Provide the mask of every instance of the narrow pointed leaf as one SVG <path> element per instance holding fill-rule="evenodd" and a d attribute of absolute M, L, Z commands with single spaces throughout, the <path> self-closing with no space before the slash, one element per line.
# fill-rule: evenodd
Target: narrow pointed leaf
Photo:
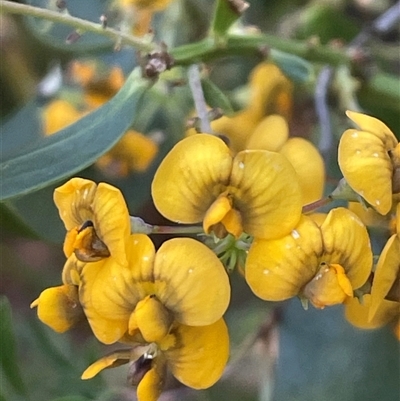
<path fill-rule="evenodd" d="M 1 201 L 32 192 L 56 182 L 73 174 L 92 164 L 96 159 L 112 147 L 131 125 L 136 113 L 138 103 L 149 85 L 148 82 L 139 77 L 139 71 L 134 71 L 116 96 L 103 106 L 68 127 L 49 137 L 42 137 L 30 147 L 12 157 L 0 160 L 0 175 L 2 179 L 2 184 L 0 196 Z"/>

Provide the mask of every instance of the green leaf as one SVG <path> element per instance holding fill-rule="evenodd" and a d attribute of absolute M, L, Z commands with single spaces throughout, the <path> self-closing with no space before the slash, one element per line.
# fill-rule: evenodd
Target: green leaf
<path fill-rule="evenodd" d="M 10 303 L 6 297 L 2 296 L 0 299 L 0 332 L 1 344 L 0 361 L 3 371 L 9 382 L 17 393 L 25 396 L 26 392 L 25 386 L 23 382 L 21 373 L 18 366 L 16 348 L 15 338 L 12 326 L 12 315 Z"/>
<path fill-rule="evenodd" d="M 230 102 L 226 95 L 208 78 L 203 78 L 201 81 L 202 86 L 206 102 L 212 109 L 218 107 L 222 109 L 225 115 L 233 115 L 234 111 Z"/>
<path fill-rule="evenodd" d="M 217 0 L 216 5 L 215 12 L 212 24 L 211 31 L 214 35 L 218 37 L 223 38 L 233 23 L 237 21 L 243 13 L 248 7 L 248 5 L 245 1 L 241 0 Z"/>
<path fill-rule="evenodd" d="M 143 94 L 149 86 L 149 82 L 139 77 L 139 71 L 137 70 L 132 73 L 116 96 L 103 106 L 68 127 L 49 137 L 43 137 L 32 146 L 20 153 L 9 158 L 0 160 L 0 175 L 2 179 L 2 190 L 0 196 L 1 201 L 32 192 L 68 177 L 90 165 L 100 156 L 111 148 L 132 124 L 139 103 Z"/>
<path fill-rule="evenodd" d="M 38 239 L 38 235 L 29 227 L 21 217 L 9 205 L 1 204 L 0 202 L 0 217 L 1 225 L 3 232 L 3 236 L 7 232 L 11 232 L 15 234 L 24 236 L 33 239 Z"/>
<path fill-rule="evenodd" d="M 311 307 L 306 311 L 302 310 L 299 300 L 295 299 L 284 305 L 279 332 L 279 357 L 275 368 L 276 378 L 272 400 L 299 401 L 319 400 L 324 401 L 389 401 L 398 399 L 399 391 L 399 346 L 394 334 L 387 327 L 376 330 L 361 330 L 353 327 L 345 320 L 343 306 L 328 307 L 322 311 Z"/>
<path fill-rule="evenodd" d="M 312 64 L 301 58 L 295 55 L 294 55 L 274 49 L 271 49 L 270 54 L 270 59 L 279 66 L 279 67 L 288 78 L 295 82 L 300 83 L 305 83 L 311 80 L 313 76 L 313 68 Z"/>
<path fill-rule="evenodd" d="M 23 148 L 28 146 L 39 139 L 40 132 L 42 131 L 38 115 L 38 105 L 36 101 L 30 101 L 10 117 L 6 119 L 6 121 L 2 127 L 2 131 L 0 139 L 1 158 L 7 158 L 11 155 L 15 154 Z M 25 123 L 29 120 L 29 124 Z"/>
<path fill-rule="evenodd" d="M 57 398 L 52 400 L 53 401 L 87 401 L 89 400 L 85 397 L 79 396 L 70 395 L 72 396 L 66 396 Z"/>

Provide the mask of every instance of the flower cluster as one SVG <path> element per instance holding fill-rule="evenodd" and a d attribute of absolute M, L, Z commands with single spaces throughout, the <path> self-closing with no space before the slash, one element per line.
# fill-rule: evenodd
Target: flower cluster
<path fill-rule="evenodd" d="M 227 361 L 229 350 L 229 341 L 227 328 L 222 318 L 230 299 L 230 289 L 228 277 L 222 264 L 214 253 L 198 241 L 188 238 L 177 238 L 167 241 L 156 251 L 149 237 L 143 234 L 130 234 L 130 220 L 125 202 L 119 190 L 105 183 L 96 184 L 89 180 L 74 178 L 55 190 L 54 199 L 67 230 L 64 247 L 67 260 L 63 270 L 61 286 L 47 289 L 32 303 L 32 307 L 37 307 L 39 318 L 56 331 L 64 332 L 81 320 L 87 320 L 96 338 L 104 344 L 123 343 L 130 347 L 116 353 L 114 358 L 108 356 L 95 363 L 84 372 L 82 379 L 91 378 L 104 368 L 123 363 L 131 363 L 131 371 L 138 386 L 138 400 L 155 400 L 159 396 L 168 369 L 181 382 L 194 388 L 207 388 L 220 378 Z"/>
<path fill-rule="evenodd" d="M 263 63 L 253 71 L 250 81 L 251 94 L 248 106 L 235 115 L 211 122 L 214 134 L 192 133 L 177 143 L 161 162 L 152 182 L 151 191 L 155 206 L 164 217 L 178 224 L 195 224 L 193 234 L 203 230 L 204 243 L 191 238 L 174 238 L 164 242 L 157 251 L 147 234 L 155 231 L 147 223 L 144 231 L 130 216 L 121 192 L 109 184 L 74 178 L 55 190 L 54 200 L 67 231 L 64 246 L 66 261 L 62 274 L 62 285 L 45 290 L 33 304 L 41 320 L 58 332 L 65 332 L 80 321 L 87 321 L 95 337 L 104 344 L 122 343 L 126 346 L 93 363 L 82 375 L 82 379 L 89 379 L 105 368 L 129 364 L 129 381 L 137 387 L 138 400 L 156 400 L 161 393 L 168 371 L 182 383 L 196 389 L 208 388 L 221 377 L 229 356 L 229 336 L 223 317 L 230 300 L 230 285 L 226 270 L 231 270 L 237 261 L 245 280 L 256 296 L 266 301 L 281 301 L 294 297 L 319 309 L 345 303 L 347 319 L 358 327 L 373 328 L 394 321 L 399 335 L 400 233 L 400 146 L 394 134 L 379 119 L 349 111 L 348 115 L 360 128 L 345 131 L 339 142 L 339 165 L 354 199 L 381 217 L 380 224 L 390 226 L 392 231 L 379 257 L 372 252 L 367 226 L 373 219 L 352 206 L 331 208 L 328 213 L 313 213 L 321 204 L 325 177 L 323 161 L 316 148 L 305 139 L 289 137 L 291 84 L 275 65 Z"/>

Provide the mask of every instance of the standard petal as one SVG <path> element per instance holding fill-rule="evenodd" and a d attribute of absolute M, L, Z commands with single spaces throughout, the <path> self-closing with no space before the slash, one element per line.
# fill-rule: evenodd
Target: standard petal
<path fill-rule="evenodd" d="M 40 320 L 57 332 L 62 333 L 70 329 L 78 322 L 84 318 L 84 314 L 79 302 L 78 289 L 76 286 L 68 284 L 56 287 L 48 288 L 41 293 L 38 299 L 31 303 L 31 308 L 37 307 L 37 312 Z"/>
<path fill-rule="evenodd" d="M 319 267 L 319 258 L 322 252 L 322 239 L 320 229 L 310 218 L 303 216 L 300 222 L 296 228 L 292 233 L 282 238 L 275 240 L 271 240 L 255 239 L 249 251 L 246 263 L 245 272 L 246 280 L 253 292 L 262 299 L 273 301 L 281 301 L 297 295 L 302 287 L 313 278 Z"/>
<path fill-rule="evenodd" d="M 196 327 L 179 325 L 174 333 L 177 339 L 177 346 L 164 351 L 168 365 L 175 377 L 184 384 L 192 388 L 199 389 L 207 388 L 213 385 L 221 376 L 228 360 L 229 352 L 229 336 L 226 324 L 222 318 L 211 325 Z"/>
<path fill-rule="evenodd" d="M 277 153 L 261 150 L 252 150 L 239 152 L 234 159 L 229 191 L 233 196 L 233 208 L 241 213 L 244 232 L 259 238 L 270 239 L 282 237 L 290 232 L 300 220 L 302 204 L 302 196 L 297 177 L 293 168 L 284 156 Z"/>
<path fill-rule="evenodd" d="M 396 234 L 390 237 L 380 255 L 375 272 L 371 292 L 371 302 L 370 319 L 374 317 L 383 301 L 396 281 L 396 280 L 400 280 L 400 237 Z"/>
<path fill-rule="evenodd" d="M 130 219 L 127 206 L 123 196 L 120 190 L 106 183 L 100 183 L 97 188 L 92 204 L 93 216 L 93 222 L 95 230 L 99 238 L 105 243 L 113 257 L 122 265 L 127 265 L 126 250 L 126 243 L 130 234 Z"/>
<path fill-rule="evenodd" d="M 338 155 L 338 162 L 344 177 L 350 186 L 380 213 L 384 215 L 390 211 L 392 204 L 392 182 L 393 166 L 385 143 L 377 136 L 369 132 L 351 129 L 344 132 L 339 142 Z"/>
<path fill-rule="evenodd" d="M 320 260 L 329 264 L 338 264 L 343 267 L 349 279 L 354 290 L 359 288 L 366 282 L 371 272 L 373 259 L 368 233 L 364 225 L 358 217 L 347 209 L 341 207 L 331 210 L 321 227 L 324 245 L 324 254 Z"/>
<path fill-rule="evenodd" d="M 164 243 L 157 252 L 154 265 L 155 296 L 173 313 L 176 320 L 181 323 L 193 326 L 199 326 L 213 323 L 221 317 L 227 309 L 230 298 L 230 286 L 227 274 L 223 266 L 215 254 L 203 244 L 190 238 L 175 238 Z"/>
<path fill-rule="evenodd" d="M 289 127 L 285 118 L 277 114 L 273 114 L 263 119 L 257 126 L 249 138 L 246 145 L 246 149 L 253 150 L 267 150 L 277 152 L 279 151 L 287 140 L 289 135 Z"/>
<path fill-rule="evenodd" d="M 303 204 L 311 203 L 321 198 L 323 194 L 325 181 L 325 169 L 322 157 L 315 146 L 310 142 L 303 138 L 299 138 L 295 137 L 288 140 L 282 147 L 279 153 L 286 157 L 294 168 L 297 174 L 302 193 L 302 200 Z"/>
<path fill-rule="evenodd" d="M 398 142 L 397 139 L 393 133 L 383 122 L 376 118 L 371 116 L 356 112 L 350 111 L 346 111 L 346 115 L 361 128 L 362 131 L 366 131 L 372 133 L 377 137 L 384 143 L 387 150 L 392 149 L 396 146 Z"/>
<path fill-rule="evenodd" d="M 93 214 L 91 209 L 91 205 L 96 191 L 96 184 L 92 181 L 85 179 L 76 177 L 71 179 L 61 186 L 55 189 L 53 197 L 61 218 L 65 226 L 68 231 L 83 224 L 85 221 L 93 219 Z"/>
<path fill-rule="evenodd" d="M 232 165 L 232 159 L 229 149 L 221 139 L 204 133 L 188 137 L 177 143 L 164 159 L 156 172 L 152 185 L 152 195 L 156 208 L 167 218 L 176 222 L 189 223 L 196 223 L 201 221 L 209 207 L 227 185 Z"/>

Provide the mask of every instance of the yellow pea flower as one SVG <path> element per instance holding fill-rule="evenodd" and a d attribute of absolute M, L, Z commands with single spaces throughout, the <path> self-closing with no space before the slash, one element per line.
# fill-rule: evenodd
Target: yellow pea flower
<path fill-rule="evenodd" d="M 31 308 L 37 307 L 38 316 L 41 321 L 57 332 L 62 333 L 68 330 L 81 320 L 84 320 L 84 314 L 79 301 L 78 290 L 77 286 L 70 284 L 64 284 L 60 286 L 48 288 L 42 292 L 38 298 L 30 304 Z"/>
<path fill-rule="evenodd" d="M 287 121 L 281 115 L 273 114 L 264 118 L 257 126 L 248 139 L 245 149 L 260 149 L 278 152 L 287 158 L 296 171 L 303 196 L 303 204 L 311 203 L 321 198 L 323 194 L 325 179 L 325 169 L 322 157 L 314 145 L 309 141 L 303 138 L 297 137 L 289 138 L 289 129 Z"/>
<path fill-rule="evenodd" d="M 84 99 L 89 111 L 99 107 L 111 99 L 121 88 L 125 82 L 125 78 L 122 69 L 118 66 L 112 66 L 106 73 L 100 70 L 100 69 L 95 63 L 74 61 L 71 67 L 71 73 L 73 80 L 79 84 L 84 90 Z"/>
<path fill-rule="evenodd" d="M 123 196 L 117 188 L 105 183 L 96 184 L 92 181 L 80 178 L 73 178 L 54 190 L 54 201 L 59 211 L 60 216 L 68 232 L 64 244 L 64 251 L 68 259 L 74 252 L 78 259 L 84 262 L 91 262 L 106 258 L 111 255 L 120 265 L 127 265 L 125 245 L 130 235 L 130 216 Z"/>
<path fill-rule="evenodd" d="M 345 179 L 355 192 L 362 196 L 379 214 L 386 215 L 392 207 L 392 195 L 400 193 L 400 156 L 400 145 L 391 130 L 381 121 L 373 117 L 359 113 L 347 111 L 346 115 L 361 128 L 346 130 L 340 139 L 338 153 L 338 162 Z"/>
<path fill-rule="evenodd" d="M 158 342 L 167 335 L 174 320 L 184 325 L 199 326 L 211 324 L 218 320 L 226 310 L 230 299 L 230 289 L 229 282 L 225 269 L 215 254 L 200 242 L 187 238 L 175 238 L 164 243 L 156 253 L 151 240 L 143 234 L 132 234 L 127 244 L 128 266 L 122 267 L 111 258 L 105 259 L 99 262 L 88 263 L 83 267 L 81 275 L 80 298 L 86 315 L 94 333 L 101 342 L 108 344 L 118 341 L 125 334 L 133 336 L 138 333 L 148 342 Z"/>
<path fill-rule="evenodd" d="M 81 379 L 89 379 L 93 377 L 103 369 L 116 366 L 132 361 L 131 369 L 136 369 L 137 380 L 131 380 L 137 385 L 137 396 L 139 401 L 156 401 L 160 396 L 165 379 L 167 368 L 182 383 L 194 389 L 204 389 L 210 387 L 221 377 L 229 356 L 229 337 L 227 327 L 222 318 L 212 324 L 198 327 L 183 325 L 175 322 L 172 327 L 168 336 L 155 343 L 150 344 L 142 355 L 137 360 L 133 359 L 133 353 L 128 350 L 115 352 L 97 361 L 86 369 Z"/>
<path fill-rule="evenodd" d="M 202 222 L 206 233 L 213 231 L 222 238 L 228 231 L 237 237 L 243 232 L 261 238 L 275 238 L 289 233 L 299 221 L 301 213 L 301 194 L 297 178 L 292 166 L 285 158 L 277 153 L 262 150 L 246 151 L 240 152 L 233 157 L 227 145 L 220 139 L 210 135 L 198 134 L 184 139 L 175 145 L 159 166 L 152 184 L 152 195 L 156 208 L 168 219 L 182 223 L 195 223 Z"/>
<path fill-rule="evenodd" d="M 236 153 L 246 149 L 262 149 L 275 151 L 275 149 L 260 147 L 257 148 L 245 146 L 254 131 L 263 118 L 272 114 L 280 115 L 286 120 L 290 118 L 292 105 L 292 97 L 293 85 L 284 75 L 276 65 L 265 62 L 257 65 L 252 71 L 249 78 L 250 96 L 249 102 L 247 106 L 230 117 L 224 116 L 215 120 L 210 123 L 213 132 L 227 137 L 229 141 L 229 146 L 233 153 Z M 195 129 L 188 130 L 187 135 L 191 135 L 195 134 Z"/>
<path fill-rule="evenodd" d="M 96 166 L 103 170 L 106 174 L 121 177 L 126 176 L 132 172 L 142 172 L 146 171 L 158 153 L 158 146 L 154 140 L 134 130 L 129 130 L 113 148 L 104 155 L 99 158 L 96 162 Z"/>
<path fill-rule="evenodd" d="M 338 208 L 330 211 L 320 227 L 309 217 L 303 216 L 296 228 L 287 236 L 273 240 L 255 239 L 249 251 L 245 269 L 246 281 L 257 296 L 265 300 L 280 301 L 299 295 L 308 299 L 318 308 L 343 302 L 353 295 L 353 291 L 361 287 L 367 281 L 372 265 L 372 254 L 368 234 L 365 227 L 356 215 L 344 208 Z"/>

